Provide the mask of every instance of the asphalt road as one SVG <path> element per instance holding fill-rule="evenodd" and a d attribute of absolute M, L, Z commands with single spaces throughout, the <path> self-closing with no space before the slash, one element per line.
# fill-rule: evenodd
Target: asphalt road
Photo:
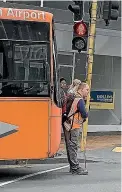
<path fill-rule="evenodd" d="M 89 176 L 82 176 L 74 175 L 76 176 L 71 175 L 68 171 L 70 167 L 61 168 L 59 167 L 66 166 L 68 165 L 66 164 L 52 164 L 34 165 L 30 168 L 28 168 L 0 169 L 0 192 L 84 192 L 120 192 L 121 190 L 121 164 L 119 163 L 106 163 L 100 162 L 102 163 L 88 163 L 87 166 L 89 172 Z M 59 170 L 55 170 L 58 166 Z"/>

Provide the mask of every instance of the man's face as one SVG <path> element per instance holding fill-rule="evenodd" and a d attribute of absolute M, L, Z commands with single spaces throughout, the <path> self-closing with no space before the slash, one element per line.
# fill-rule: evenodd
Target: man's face
<path fill-rule="evenodd" d="M 82 93 L 84 98 L 87 99 L 87 97 L 89 93 L 90 89 L 89 91 L 89 86 L 87 85 L 83 87 L 85 88 L 82 89 Z"/>
<path fill-rule="evenodd" d="M 65 89 L 66 87 L 67 89 L 67 84 L 65 80 L 62 80 L 60 84 L 61 88 Z"/>

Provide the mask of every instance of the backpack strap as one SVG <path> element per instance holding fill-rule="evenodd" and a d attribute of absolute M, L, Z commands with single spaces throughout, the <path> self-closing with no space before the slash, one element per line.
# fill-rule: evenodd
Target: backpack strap
<path fill-rule="evenodd" d="M 74 111 L 73 106 L 74 108 L 74 104 L 76 108 L 77 108 L 77 105 L 79 101 L 81 98 L 75 98 L 72 104 L 68 117 L 69 118 L 73 116 L 77 113 L 78 113 L 78 110 L 76 109 L 74 113 Z"/>

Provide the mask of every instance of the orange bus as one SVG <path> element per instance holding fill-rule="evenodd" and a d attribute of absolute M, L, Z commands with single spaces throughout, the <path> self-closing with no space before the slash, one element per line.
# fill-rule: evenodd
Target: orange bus
<path fill-rule="evenodd" d="M 58 69 L 56 53 L 56 45 L 53 18 L 53 14 L 41 10 L 37 10 L 17 8 L 9 3 L 0 3 L 0 160 L 15 160 L 38 159 L 45 159 L 56 154 L 60 144 L 61 134 L 61 113 L 59 97 Z"/>

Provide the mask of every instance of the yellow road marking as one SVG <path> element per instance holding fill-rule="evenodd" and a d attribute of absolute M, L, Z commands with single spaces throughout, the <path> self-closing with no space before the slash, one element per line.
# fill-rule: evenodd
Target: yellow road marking
<path fill-rule="evenodd" d="M 116 147 L 111 151 L 116 152 L 122 152 L 122 147 Z"/>

